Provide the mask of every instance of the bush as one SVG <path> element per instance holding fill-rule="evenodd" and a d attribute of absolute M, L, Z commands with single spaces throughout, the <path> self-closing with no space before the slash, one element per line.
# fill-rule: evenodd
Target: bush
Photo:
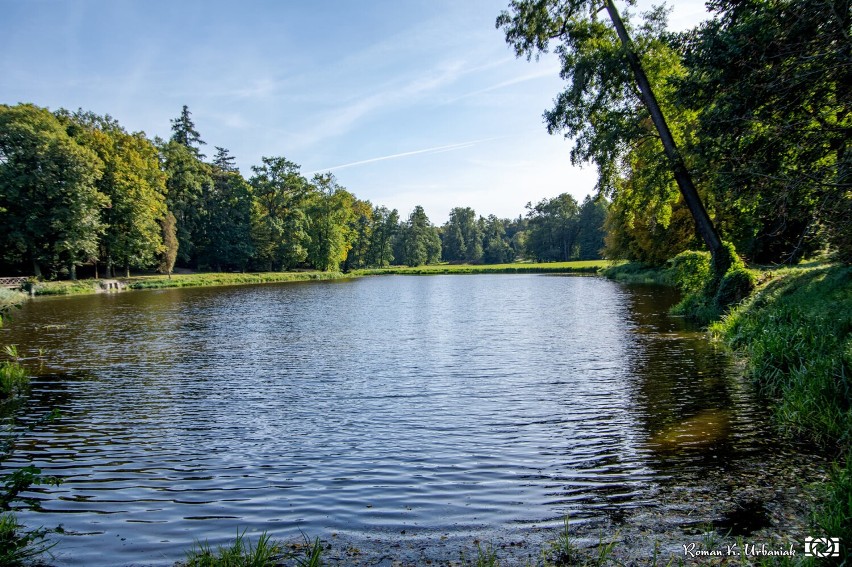
<path fill-rule="evenodd" d="M 691 293 L 700 291 L 705 287 L 710 276 L 711 268 L 711 258 L 709 252 L 693 251 L 688 250 L 681 253 L 669 260 L 669 269 L 676 284 L 684 293 Z"/>
<path fill-rule="evenodd" d="M 723 311 L 729 307 L 742 301 L 749 296 L 754 289 L 756 284 L 756 278 L 753 273 L 743 267 L 735 267 L 728 271 L 721 280 L 714 297 L 714 302 L 719 309 Z"/>

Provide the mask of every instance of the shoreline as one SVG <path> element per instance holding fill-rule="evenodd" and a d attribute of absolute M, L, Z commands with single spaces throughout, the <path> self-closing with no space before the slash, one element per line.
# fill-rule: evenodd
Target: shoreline
<path fill-rule="evenodd" d="M 201 272 L 172 274 L 171 278 L 161 275 L 141 275 L 126 277 L 52 281 L 26 283 L 24 292 L 33 297 L 82 295 L 100 293 L 112 293 L 119 291 L 192 287 L 205 287 L 315 281 L 343 280 L 376 275 L 451 275 L 523 273 L 552 274 L 595 275 L 613 264 L 605 260 L 544 263 L 489 264 L 438 264 L 413 267 L 403 266 L 356 269 L 348 272 L 328 271 L 247 272 L 243 273 Z"/>

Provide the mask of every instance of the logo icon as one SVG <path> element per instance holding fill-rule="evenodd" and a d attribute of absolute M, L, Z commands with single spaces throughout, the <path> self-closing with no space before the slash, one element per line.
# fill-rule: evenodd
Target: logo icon
<path fill-rule="evenodd" d="M 840 553 L 840 539 L 824 537 L 816 538 L 809 536 L 805 538 L 804 547 L 804 556 L 823 558 L 830 557 L 839 557 Z"/>

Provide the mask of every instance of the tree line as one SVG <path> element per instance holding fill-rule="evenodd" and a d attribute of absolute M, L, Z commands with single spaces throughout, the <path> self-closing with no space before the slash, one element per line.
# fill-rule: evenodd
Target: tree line
<path fill-rule="evenodd" d="M 362 200 L 344 188 L 331 173 L 315 174 L 310 180 L 300 173 L 299 165 L 283 157 L 263 157 L 248 179 L 241 174 L 227 148 L 216 146 L 211 160 L 201 151 L 204 143 L 186 106 L 171 123 L 172 136 L 167 140 L 127 132 L 115 119 L 80 110 L 52 112 L 28 103 L 14 106 L 0 105 L 0 246 L 0 268 L 7 272 L 29 273 L 39 277 L 76 277 L 79 267 L 110 277 L 133 270 L 153 270 L 170 274 L 175 267 L 222 271 L 313 269 L 328 271 L 403 264 L 411 266 L 439 262 L 503 263 L 526 257 L 544 261 L 600 257 L 607 202 L 588 198 L 581 205 L 568 193 L 527 206 L 527 215 L 512 219 L 477 216 L 473 208 L 454 208 L 444 226 L 435 226 L 419 205 L 404 219 L 397 211 Z"/>
<path fill-rule="evenodd" d="M 720 236 L 750 261 L 763 264 L 794 263 L 811 254 L 829 251 L 840 261 L 852 262 L 852 65 L 852 2 L 845 0 L 720 0 L 708 3 L 709 20 L 680 34 L 667 31 L 665 9 L 653 8 L 638 21 L 628 12 L 621 19 L 612 0 L 513 0 L 496 22 L 517 54 L 529 58 L 552 49 L 559 56 L 566 85 L 544 117 L 549 132 L 561 132 L 574 143 L 570 159 L 576 164 L 594 163 L 598 169 L 598 193 L 611 199 L 606 221 L 606 256 L 658 264 L 709 239 L 693 203 L 698 197 Z M 687 170 L 699 195 L 684 193 L 681 181 Z M 668 125 L 660 129 L 661 113 Z"/>

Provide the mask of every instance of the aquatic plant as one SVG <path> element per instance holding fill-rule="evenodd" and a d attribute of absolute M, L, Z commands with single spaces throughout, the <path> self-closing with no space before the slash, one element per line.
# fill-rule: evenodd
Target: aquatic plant
<path fill-rule="evenodd" d="M 277 564 L 276 558 L 283 551 L 280 543 L 272 539 L 266 531 L 262 533 L 254 544 L 245 537 L 245 530 L 239 533 L 231 544 L 226 546 L 219 546 L 216 550 L 212 549 L 208 542 L 202 543 L 196 540 L 192 550 L 187 553 L 186 567 L 271 567 Z"/>

